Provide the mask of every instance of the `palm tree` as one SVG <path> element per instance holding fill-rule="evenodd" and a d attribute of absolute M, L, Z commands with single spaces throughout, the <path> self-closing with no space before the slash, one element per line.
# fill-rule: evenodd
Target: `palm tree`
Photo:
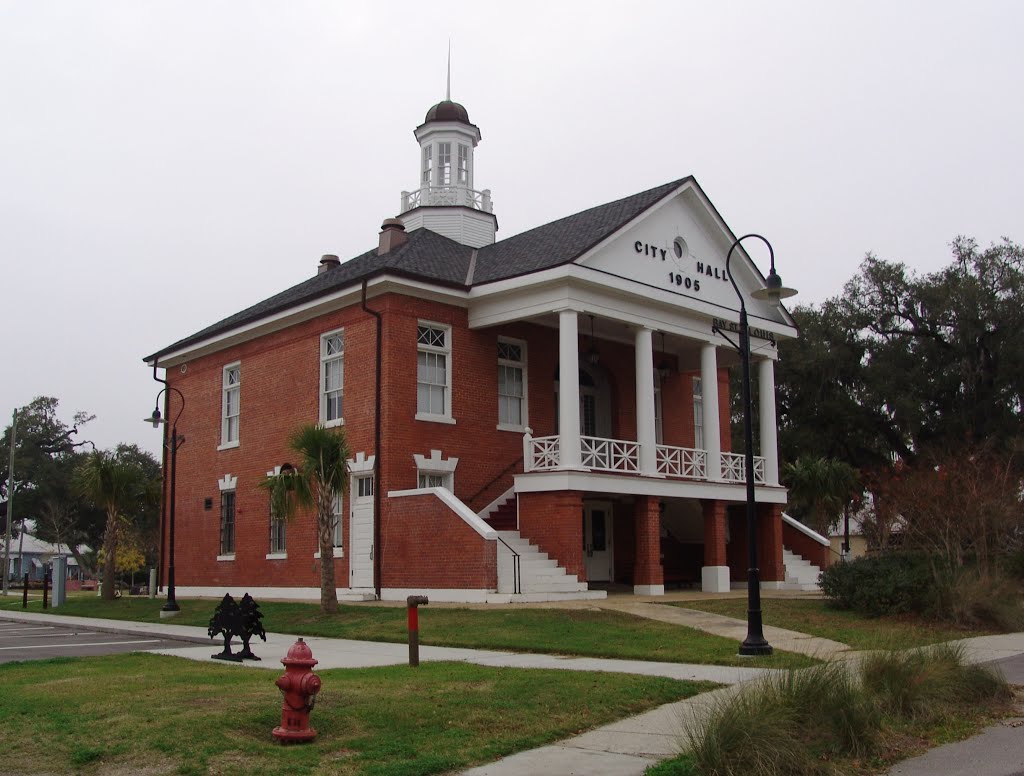
<path fill-rule="evenodd" d="M 294 515 L 296 504 L 305 508 L 314 507 L 316 515 L 320 556 L 321 608 L 324 613 L 336 613 L 338 608 L 333 559 L 333 506 L 336 495 L 346 493 L 348 481 L 347 462 L 349 452 L 343 429 L 328 429 L 318 425 L 303 425 L 291 435 L 289 446 L 300 458 L 297 466 L 283 465 L 280 474 L 266 478 L 259 486 L 270 492 L 272 514 L 283 519 L 289 519 Z"/>
<path fill-rule="evenodd" d="M 102 586 L 102 598 L 112 601 L 115 597 L 116 556 L 120 522 L 128 519 L 130 514 L 140 511 L 154 492 L 153 484 L 143 470 L 129 461 L 120 460 L 114 453 L 97 450 L 86 456 L 76 468 L 73 477 L 73 487 L 79 496 L 106 512 L 106 520 L 104 532 L 104 564 Z"/>
<path fill-rule="evenodd" d="M 836 459 L 805 455 L 784 466 L 783 482 L 789 489 L 790 502 L 805 524 L 826 536 L 838 522 L 840 517 L 848 508 L 851 501 L 859 492 L 859 477 L 856 470 L 844 462 Z"/>

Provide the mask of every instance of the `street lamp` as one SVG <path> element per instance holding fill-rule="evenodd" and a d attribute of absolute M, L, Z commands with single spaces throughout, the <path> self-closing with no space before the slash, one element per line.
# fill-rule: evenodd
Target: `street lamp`
<path fill-rule="evenodd" d="M 177 451 L 185 442 L 185 436 L 178 437 L 176 426 L 184 408 L 185 400 L 180 390 L 171 386 L 156 376 L 156 366 L 154 363 L 154 378 L 166 386 L 158 393 L 154 410 L 151 416 L 143 421 L 153 424 L 154 429 L 167 422 L 161 415 L 159 404 L 160 397 L 169 391 L 176 393 L 182 402 L 172 424 L 170 438 L 164 445 L 170 450 L 169 519 L 169 543 L 167 600 L 161 611 L 161 618 L 172 617 L 181 611 L 175 597 L 175 503 L 176 481 L 176 463 Z"/>
<path fill-rule="evenodd" d="M 768 302 L 774 306 L 780 306 L 781 300 L 795 295 L 798 291 L 783 286 L 774 264 L 774 251 L 767 239 L 757 234 L 747 234 L 735 240 L 727 255 L 726 272 L 738 297 L 740 305 L 739 336 L 739 351 L 742 368 L 742 398 L 744 417 L 746 504 L 748 542 L 748 633 L 739 650 L 739 656 L 769 655 L 773 651 L 763 635 L 757 544 L 757 527 L 754 480 L 752 419 L 750 391 L 750 351 L 748 317 L 743 296 L 730 271 L 730 263 L 733 252 L 743 240 L 753 237 L 761 240 L 769 249 L 771 260 L 770 272 L 766 280 L 766 287 L 751 293 L 752 298 Z"/>

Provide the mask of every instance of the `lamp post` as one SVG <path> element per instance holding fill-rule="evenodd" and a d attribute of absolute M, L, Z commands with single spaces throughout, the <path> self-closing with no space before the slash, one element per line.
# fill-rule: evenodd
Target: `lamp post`
<path fill-rule="evenodd" d="M 154 364 L 154 379 L 164 383 L 165 387 L 158 393 L 154 410 L 150 417 L 143 420 L 156 428 L 167 422 L 161 415 L 159 404 L 160 397 L 170 391 L 175 392 L 182 401 L 171 427 L 170 441 L 164 444 L 170 452 L 169 477 L 169 543 L 168 566 L 167 600 L 161 611 L 161 618 L 174 617 L 180 610 L 175 597 L 175 521 L 176 459 L 178 450 L 185 442 L 184 436 L 178 437 L 176 426 L 185 405 L 185 399 L 180 390 L 171 386 L 167 382 L 156 377 L 156 368 Z"/>
<path fill-rule="evenodd" d="M 784 287 L 774 265 L 774 251 L 767 239 L 757 234 L 747 234 L 735 240 L 727 255 L 726 272 L 738 297 L 740 305 L 739 336 L 739 351 L 742 368 L 742 398 L 744 419 L 746 507 L 748 542 L 748 634 L 739 649 L 739 656 L 769 655 L 773 650 L 764 637 L 760 596 L 760 586 L 757 545 L 757 524 L 754 479 L 752 415 L 750 392 L 750 352 L 748 319 L 744 298 L 730 271 L 731 256 L 742 241 L 751 237 L 759 239 L 768 247 L 771 259 L 770 273 L 766 279 L 766 287 L 752 292 L 752 298 L 767 301 L 776 306 L 780 305 L 781 299 L 796 295 L 796 290 Z"/>

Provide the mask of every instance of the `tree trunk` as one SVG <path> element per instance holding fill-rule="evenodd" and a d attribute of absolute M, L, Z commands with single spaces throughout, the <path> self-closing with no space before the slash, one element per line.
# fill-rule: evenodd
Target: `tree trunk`
<path fill-rule="evenodd" d="M 319 539 L 321 582 L 321 610 L 325 613 L 332 614 L 338 612 L 338 602 L 336 590 L 332 535 L 333 509 L 333 500 L 331 492 L 325 488 L 319 488 L 317 494 L 317 519 Z"/>
<path fill-rule="evenodd" d="M 108 510 L 104 539 L 104 569 L 102 585 L 102 599 L 111 601 L 115 599 L 115 583 L 118 516 L 115 511 Z"/>

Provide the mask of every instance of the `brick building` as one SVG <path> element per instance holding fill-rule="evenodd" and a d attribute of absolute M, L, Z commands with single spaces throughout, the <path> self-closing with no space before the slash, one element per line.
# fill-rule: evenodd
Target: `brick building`
<path fill-rule="evenodd" d="M 604 596 L 608 584 L 630 585 L 636 593 L 659 594 L 667 584 L 688 583 L 719 592 L 746 581 L 745 512 L 742 456 L 730 451 L 728 367 L 737 361 L 736 351 L 712 326 L 727 328 L 738 320 L 738 300 L 724 268 L 734 236 L 692 176 L 499 240 L 489 191 L 475 189 L 475 151 L 481 135 L 462 106 L 447 99 L 432 107 L 414 134 L 421 147 L 420 189 L 401 194 L 401 214 L 385 221 L 374 249 L 344 262 L 325 255 L 313 277 L 147 357 L 188 400 L 177 429 L 189 439 L 177 462 L 177 583 L 181 595 L 220 595 L 227 590 L 279 597 L 317 597 L 320 561 L 312 514 L 285 523 L 271 519 L 268 496 L 256 483 L 289 461 L 288 436 L 297 426 L 316 422 L 344 429 L 351 451 L 349 492 L 336 500 L 333 559 L 340 598 L 398 598 L 421 591 L 438 600 L 496 600 Z M 787 311 L 750 299 L 754 379 L 758 382 L 761 450 L 756 465 L 762 581 L 767 587 L 784 585 L 782 506 L 787 494 L 778 482 L 773 371 L 777 339 L 796 335 Z M 745 296 L 764 286 L 764 278 L 742 249 L 735 250 L 730 270 Z M 177 396 L 170 392 L 167 418 L 176 413 Z"/>

